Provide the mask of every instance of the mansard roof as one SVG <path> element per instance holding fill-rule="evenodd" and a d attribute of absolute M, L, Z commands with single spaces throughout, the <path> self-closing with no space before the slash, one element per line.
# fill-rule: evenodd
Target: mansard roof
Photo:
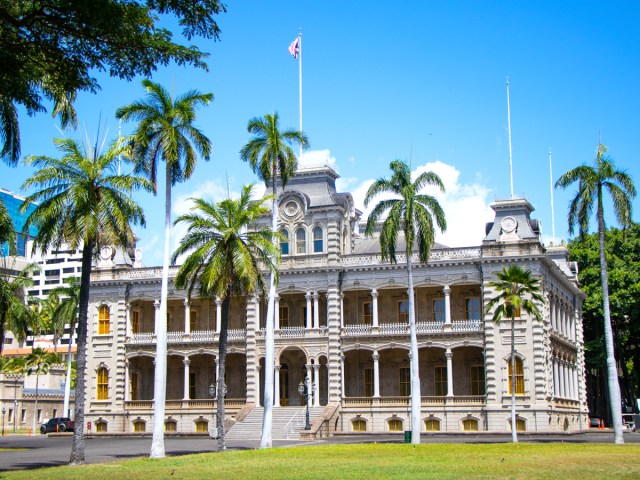
<path fill-rule="evenodd" d="M 373 237 L 360 237 L 355 239 L 355 243 L 352 254 L 380 254 L 381 251 L 379 242 L 379 238 L 377 236 Z M 406 253 L 406 244 L 404 234 L 399 234 L 396 244 L 396 253 Z M 449 248 L 446 246 L 436 242 L 432 245 L 432 250 L 438 249 Z M 413 251 L 417 253 L 417 245 L 415 245 Z"/>

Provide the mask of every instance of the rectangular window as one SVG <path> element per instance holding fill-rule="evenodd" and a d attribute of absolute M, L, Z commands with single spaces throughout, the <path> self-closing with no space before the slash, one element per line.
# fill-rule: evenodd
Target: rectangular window
<path fill-rule="evenodd" d="M 26 409 L 22 409 L 21 412 L 21 423 L 24 423 L 26 419 Z"/>
<path fill-rule="evenodd" d="M 74 271 L 74 267 L 67 267 L 63 268 L 63 273 L 73 273 Z"/>
<path fill-rule="evenodd" d="M 110 333 L 110 310 L 106 305 L 102 305 L 99 310 L 98 327 L 98 335 L 105 335 Z"/>
<path fill-rule="evenodd" d="M 402 300 L 397 302 L 397 319 L 398 323 L 406 324 L 409 320 L 409 304 L 408 300 Z"/>
<path fill-rule="evenodd" d="M 205 421 L 197 421 L 196 424 L 196 432 L 200 433 L 204 433 L 208 431 L 208 423 Z"/>
<path fill-rule="evenodd" d="M 197 326 L 197 316 L 196 312 L 192 311 L 190 311 L 190 320 L 189 318 L 190 324 L 190 330 L 192 331 L 196 330 Z"/>
<path fill-rule="evenodd" d="M 289 326 L 289 309 L 287 305 L 280 305 L 279 308 L 279 318 L 280 328 L 290 327 Z"/>
<path fill-rule="evenodd" d="M 373 395 L 373 369 L 371 368 L 365 368 L 364 371 L 364 385 L 365 391 L 364 393 L 365 397 L 372 397 Z"/>
<path fill-rule="evenodd" d="M 136 421 L 138 422 L 134 422 L 134 432 L 145 432 L 145 422 L 141 421 Z"/>
<path fill-rule="evenodd" d="M 515 387 L 516 385 L 515 394 L 518 395 L 524 395 L 525 391 L 524 382 L 523 361 L 519 358 L 515 358 Z M 511 360 L 509 360 L 508 371 L 509 378 L 508 383 L 508 389 L 510 395 L 512 392 L 513 377 L 512 376 L 512 367 Z"/>
<path fill-rule="evenodd" d="M 363 319 L 363 323 L 366 325 L 370 325 L 372 324 L 373 314 L 372 302 L 364 302 L 362 306 L 363 313 L 362 317 Z"/>
<path fill-rule="evenodd" d="M 14 412 L 12 408 L 11 407 L 8 411 L 8 421 L 10 424 L 13 420 L 13 414 Z"/>
<path fill-rule="evenodd" d="M 481 316 L 480 303 L 480 297 L 469 297 L 465 299 L 465 318 L 468 320 L 480 320 Z"/>
<path fill-rule="evenodd" d="M 42 409 L 38 409 L 37 412 L 37 422 L 41 422 L 42 420 Z"/>
<path fill-rule="evenodd" d="M 140 316 L 140 312 L 136 310 L 132 310 L 132 317 L 131 321 L 132 321 L 131 325 L 131 329 L 133 334 L 138 334 L 140 329 L 139 320 Z"/>
<path fill-rule="evenodd" d="M 443 298 L 433 299 L 433 321 L 438 322 L 444 323 L 446 318 L 445 309 L 445 302 Z"/>
<path fill-rule="evenodd" d="M 473 365 L 470 367 L 471 385 L 471 395 L 475 395 L 480 396 L 485 394 L 485 384 L 484 365 Z"/>
<path fill-rule="evenodd" d="M 436 396 L 446 396 L 447 392 L 447 371 L 445 366 L 436 366 L 434 370 L 434 390 Z"/>
<path fill-rule="evenodd" d="M 103 367 L 98 370 L 97 377 L 97 400 L 106 400 L 109 398 L 108 385 L 109 378 L 108 377 L 108 373 L 107 369 Z"/>
<path fill-rule="evenodd" d="M 399 396 L 410 396 L 411 392 L 410 371 L 410 367 L 400 367 L 399 372 Z"/>

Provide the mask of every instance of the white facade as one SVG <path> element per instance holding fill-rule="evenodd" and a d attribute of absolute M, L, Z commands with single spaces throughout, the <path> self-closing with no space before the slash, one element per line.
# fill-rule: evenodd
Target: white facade
<path fill-rule="evenodd" d="M 508 431 L 510 427 L 510 393 L 509 370 L 511 327 L 516 329 L 518 429 L 529 431 L 574 431 L 587 426 L 581 311 L 584 296 L 577 286 L 577 266 L 568 263 L 564 247 L 545 249 L 539 240 L 539 223 L 529 217 L 533 207 L 524 199 L 495 202 L 496 219 L 488 225 L 483 244 L 463 249 L 434 245 L 428 265 L 421 264 L 414 252 L 414 274 L 423 424 L 424 431 Z M 279 197 L 279 227 L 289 240 L 282 248 L 275 326 L 276 365 L 274 394 L 277 409 L 304 404 L 297 387 L 306 378 L 318 387 L 312 405 L 328 407 L 314 425 L 325 433 L 361 431 L 380 432 L 409 430 L 409 339 L 404 245 L 398 245 L 397 265 L 381 261 L 377 240 L 358 236 L 359 213 L 350 194 L 335 192 L 336 173 L 327 167 L 299 171 Z M 92 278 L 88 331 L 87 418 L 103 432 L 150 431 L 152 422 L 155 327 L 159 305 L 161 268 L 140 268 L 116 263 L 96 270 Z M 215 402 L 208 394 L 215 380 L 221 302 L 195 298 L 187 302 L 184 291 L 174 290 L 170 283 L 168 313 L 168 379 L 166 412 L 168 429 L 186 432 L 207 431 Z M 255 297 L 232 298 L 227 365 L 227 412 L 230 418 L 261 403 L 264 356 L 264 323 L 266 300 Z M 540 278 L 546 301 L 540 306 L 545 318 L 541 323 L 527 316 L 495 325 L 482 308 L 494 294 L 488 285 L 501 269 L 516 262 Z M 448 218 L 449 223 L 465 219 Z"/>

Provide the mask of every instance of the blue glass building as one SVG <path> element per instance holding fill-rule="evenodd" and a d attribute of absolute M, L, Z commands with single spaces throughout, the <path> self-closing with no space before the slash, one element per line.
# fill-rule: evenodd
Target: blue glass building
<path fill-rule="evenodd" d="M 26 212 L 21 213 L 20 208 L 24 201 L 24 197 L 4 189 L 0 188 L 0 199 L 4 204 L 7 209 L 9 215 L 13 222 L 16 235 L 16 254 L 19 256 L 26 256 L 26 245 L 28 240 L 34 238 L 38 232 L 36 227 L 32 225 L 26 235 L 23 232 L 24 225 L 26 220 L 36 206 L 35 204 L 30 205 Z M 9 247 L 6 241 L 0 247 L 0 256 L 7 256 L 9 253 Z"/>

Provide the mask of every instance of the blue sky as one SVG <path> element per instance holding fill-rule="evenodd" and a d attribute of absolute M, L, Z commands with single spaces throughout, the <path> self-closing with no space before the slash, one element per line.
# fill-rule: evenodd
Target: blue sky
<path fill-rule="evenodd" d="M 548 150 L 552 149 L 554 178 L 581 163 L 593 161 L 599 135 L 619 167 L 626 169 L 638 183 L 640 176 L 640 95 L 637 84 L 640 77 L 640 8 L 635 2 L 567 1 L 434 2 L 430 1 L 244 1 L 228 1 L 228 12 L 220 16 L 221 42 L 197 41 L 201 49 L 210 52 L 209 72 L 171 66 L 159 69 L 153 79 L 180 93 L 193 88 L 216 95 L 213 104 L 199 112 L 198 124 L 213 141 L 213 160 L 199 163 L 192 179 L 174 188 L 174 213 L 183 213 L 188 207 L 187 197 L 201 193 L 220 201 L 226 193 L 226 175 L 234 192 L 257 178 L 237 154 L 249 137 L 245 129 L 249 118 L 279 111 L 282 127 L 298 127 L 298 65 L 286 49 L 302 27 L 303 33 L 303 73 L 304 131 L 309 137 L 312 151 L 302 162 L 330 163 L 341 174 L 340 189 L 352 191 L 358 203 L 371 180 L 388 175 L 388 163 L 397 158 L 410 161 L 415 169 L 432 169 L 443 177 L 448 193 L 441 197 L 450 229 L 439 241 L 454 246 L 477 245 L 482 239 L 491 201 L 510 197 L 505 77 L 511 81 L 511 114 L 515 194 L 528 199 L 536 209 L 533 216 L 542 220 L 545 241 L 552 239 Z M 81 94 L 76 105 L 82 127 L 70 136 L 95 136 L 101 118 L 112 138 L 118 134 L 114 110 L 144 95 L 139 78 L 129 83 L 97 73 L 102 89 L 97 95 Z M 145 193 L 136 196 L 147 214 L 147 229 L 138 231 L 145 265 L 160 264 L 164 193 L 156 197 Z M 33 118 L 21 116 L 23 154 L 55 154 L 50 140 L 61 135 L 50 116 L 42 114 Z M 555 191 L 555 237 L 567 238 L 567 200 L 574 191 Z M 22 166 L 12 170 L 2 164 L 3 187 L 17 192 L 30 172 Z M 123 133 L 128 133 L 134 125 L 124 124 Z"/>

